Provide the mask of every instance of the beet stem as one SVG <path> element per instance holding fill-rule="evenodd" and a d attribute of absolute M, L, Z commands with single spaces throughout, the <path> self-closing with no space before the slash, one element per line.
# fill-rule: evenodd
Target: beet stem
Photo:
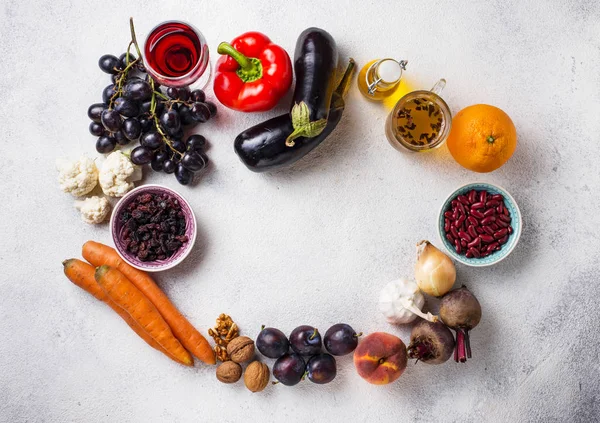
<path fill-rule="evenodd" d="M 468 330 L 466 330 L 464 331 L 465 335 L 465 344 L 466 348 L 467 358 L 471 358 L 472 357 L 471 355 L 470 338 Z"/>
<path fill-rule="evenodd" d="M 455 357 L 455 361 L 463 363 L 467 361 L 467 358 L 465 348 L 465 332 L 461 329 L 457 329 L 456 334 L 456 342 Z"/>

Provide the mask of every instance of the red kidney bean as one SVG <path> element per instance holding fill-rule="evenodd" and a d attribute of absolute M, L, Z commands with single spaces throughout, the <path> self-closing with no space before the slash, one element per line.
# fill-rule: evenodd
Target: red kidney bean
<path fill-rule="evenodd" d="M 469 250 L 468 250 L 465 255 L 468 258 L 473 258 L 473 255 L 471 251 Z"/>
<path fill-rule="evenodd" d="M 469 248 L 467 252 L 467 253 L 471 253 L 472 256 L 476 258 L 480 258 L 481 255 L 479 251 L 474 248 Z"/>
<path fill-rule="evenodd" d="M 451 218 L 453 217 L 453 212 L 451 211 L 446 211 L 444 214 L 445 217 L 450 219 Z"/>
<path fill-rule="evenodd" d="M 476 228 L 475 226 L 475 229 L 478 234 L 482 234 L 484 233 L 484 229 L 481 227 L 477 226 Z"/>
<path fill-rule="evenodd" d="M 445 218 L 444 223 L 444 228 L 445 232 L 448 232 L 450 228 L 450 220 L 447 218 Z"/>
<path fill-rule="evenodd" d="M 493 252 L 499 245 L 499 243 L 497 242 L 493 242 L 487 246 L 487 251 Z"/>
<path fill-rule="evenodd" d="M 483 190 L 482 190 L 479 195 L 479 201 L 483 203 L 485 203 L 487 199 L 487 191 Z"/>
<path fill-rule="evenodd" d="M 480 209 L 485 207 L 485 203 L 483 202 L 476 202 L 471 205 L 471 209 Z"/>
<path fill-rule="evenodd" d="M 457 206 L 457 210 L 460 212 L 458 213 L 464 215 L 466 214 L 465 207 L 464 208 L 463 204 L 459 203 Z"/>
<path fill-rule="evenodd" d="M 468 243 L 465 241 L 467 240 L 461 239 L 460 242 L 461 247 L 466 248 Z"/>
<path fill-rule="evenodd" d="M 455 208 L 459 202 L 457 202 L 459 201 L 455 199 L 451 201 L 451 204 L 453 208 Z"/>
<path fill-rule="evenodd" d="M 468 216 L 467 219 L 470 225 L 477 226 L 479 226 L 479 222 L 472 216 Z"/>
<path fill-rule="evenodd" d="M 490 207 L 494 208 L 498 206 L 500 203 L 498 201 L 494 200 L 491 200 L 486 202 L 486 207 Z"/>
<path fill-rule="evenodd" d="M 477 237 L 472 240 L 472 241 L 468 243 L 468 247 L 470 247 L 479 248 L 481 244 L 481 239 L 478 237 Z"/>
<path fill-rule="evenodd" d="M 462 252 L 461 245 L 458 239 L 454 242 L 455 247 L 455 251 L 459 254 Z"/>
<path fill-rule="evenodd" d="M 488 252 L 486 249 L 486 251 L 481 253 L 481 257 L 483 257 L 481 258 L 489 256 L 491 253 L 492 252 Z"/>
<path fill-rule="evenodd" d="M 503 203 L 500 203 L 499 206 L 496 207 L 496 210 L 498 214 L 502 214 L 503 213 L 503 209 L 504 209 Z"/>
<path fill-rule="evenodd" d="M 481 220 L 481 225 L 484 226 L 489 225 L 495 222 L 496 220 L 497 219 L 493 216 L 488 216 Z"/>
<path fill-rule="evenodd" d="M 487 244 L 492 243 L 494 242 L 494 238 L 492 235 L 482 234 L 478 236 L 482 241 L 483 242 Z"/>
<path fill-rule="evenodd" d="M 485 216 L 480 211 L 473 209 L 471 209 L 470 212 L 471 216 L 472 216 L 477 219 L 483 219 Z"/>
<path fill-rule="evenodd" d="M 477 233 L 474 226 L 472 225 L 470 225 L 467 231 L 472 238 L 476 238 L 477 237 Z"/>
<path fill-rule="evenodd" d="M 508 234 L 512 234 L 513 233 L 513 229 L 512 226 L 509 226 L 508 229 Z"/>
<path fill-rule="evenodd" d="M 453 226 L 450 227 L 450 232 L 455 239 L 457 239 L 459 238 L 458 233 L 455 227 Z"/>
<path fill-rule="evenodd" d="M 508 235 L 505 235 L 505 236 L 501 238 L 498 240 L 499 244 L 503 245 L 504 244 L 508 241 Z"/>
<path fill-rule="evenodd" d="M 511 218 L 510 216 L 507 216 L 503 214 L 498 216 L 499 219 L 504 221 L 508 223 L 510 223 L 512 219 Z"/>
<path fill-rule="evenodd" d="M 497 222 L 496 222 L 499 227 L 506 228 L 509 226 L 509 223 L 505 222 L 501 220 L 497 220 Z"/>
<path fill-rule="evenodd" d="M 505 229 L 501 229 L 495 232 L 493 236 L 494 236 L 494 238 L 498 240 L 507 235 L 508 231 L 506 228 Z"/>
<path fill-rule="evenodd" d="M 477 193 L 475 190 L 471 190 L 468 194 L 467 198 L 468 198 L 470 204 L 471 204 L 477 201 L 476 200 Z"/>
<path fill-rule="evenodd" d="M 483 231 L 487 234 L 492 235 L 494 234 L 494 230 L 489 226 L 485 226 L 484 228 L 483 226 Z"/>
<path fill-rule="evenodd" d="M 461 240 L 466 240 L 467 243 L 472 241 L 472 237 L 467 233 L 463 231 L 459 231 L 458 233 Z"/>
<path fill-rule="evenodd" d="M 462 215 L 456 220 L 454 224 L 457 229 L 459 229 L 462 225 L 466 219 L 466 216 Z"/>
<path fill-rule="evenodd" d="M 489 217 L 490 216 L 495 215 L 495 209 L 493 208 L 489 208 L 491 209 L 488 209 L 483 213 L 485 217 Z"/>
<path fill-rule="evenodd" d="M 451 233 L 446 233 L 446 239 L 453 245 L 455 240 Z"/>
<path fill-rule="evenodd" d="M 504 198 L 501 194 L 494 194 L 496 195 L 492 195 L 491 199 L 497 201 L 501 202 L 505 199 Z"/>
<path fill-rule="evenodd" d="M 495 223 L 493 223 L 489 225 L 491 229 L 492 228 L 495 231 L 499 229 L 499 226 Z"/>
<path fill-rule="evenodd" d="M 458 201 L 463 204 L 468 206 L 469 204 L 468 198 L 467 197 L 463 195 L 459 195 L 457 198 Z"/>
<path fill-rule="evenodd" d="M 503 214 L 507 216 L 509 216 L 510 213 L 509 212 L 508 208 L 504 207 Z"/>

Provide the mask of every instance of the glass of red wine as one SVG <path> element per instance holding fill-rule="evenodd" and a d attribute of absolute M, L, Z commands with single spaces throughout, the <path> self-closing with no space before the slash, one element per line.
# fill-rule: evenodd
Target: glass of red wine
<path fill-rule="evenodd" d="M 163 86 L 172 87 L 195 86 L 199 88 L 205 88 L 210 78 L 209 50 L 205 39 L 201 32 L 188 23 L 177 21 L 166 21 L 152 29 L 146 39 L 143 52 L 145 65 L 148 72 L 153 78 Z"/>

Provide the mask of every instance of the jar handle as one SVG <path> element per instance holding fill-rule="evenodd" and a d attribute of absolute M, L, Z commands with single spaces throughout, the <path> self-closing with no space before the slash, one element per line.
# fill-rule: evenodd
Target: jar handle
<path fill-rule="evenodd" d="M 444 89 L 446 84 L 446 80 L 443 78 L 442 78 L 434 85 L 430 91 L 435 94 L 439 95 L 443 90 Z"/>

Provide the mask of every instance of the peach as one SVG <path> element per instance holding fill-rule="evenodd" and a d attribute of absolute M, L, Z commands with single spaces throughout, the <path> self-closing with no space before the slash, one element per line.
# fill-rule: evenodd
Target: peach
<path fill-rule="evenodd" d="M 375 332 L 365 337 L 354 351 L 354 365 L 359 375 L 368 382 L 373 384 L 380 385 L 388 384 L 393 382 L 401 376 L 407 365 L 407 354 L 406 347 L 401 339 L 388 333 L 380 332 Z"/>

